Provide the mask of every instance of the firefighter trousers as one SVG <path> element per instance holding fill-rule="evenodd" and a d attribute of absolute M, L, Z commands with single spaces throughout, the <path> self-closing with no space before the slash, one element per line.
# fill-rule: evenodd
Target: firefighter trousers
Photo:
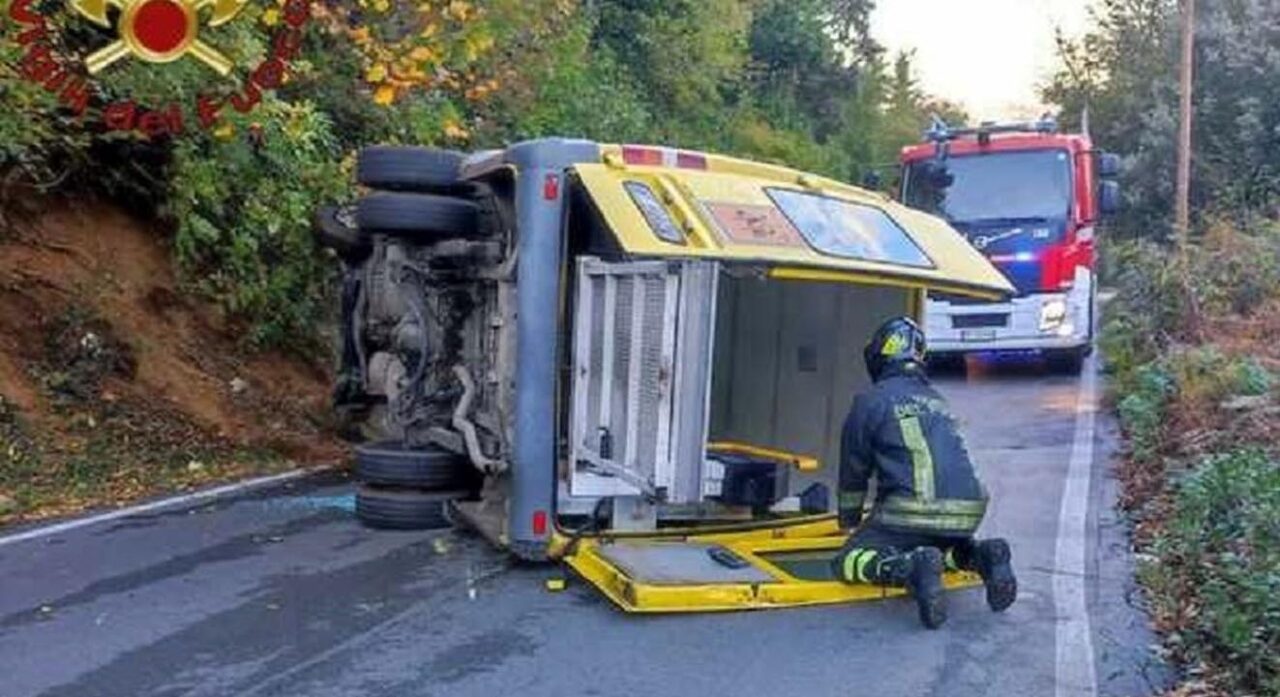
<path fill-rule="evenodd" d="M 904 586 L 906 581 L 907 560 L 912 552 L 921 547 L 934 547 L 943 553 L 947 570 L 976 570 L 973 537 L 969 535 L 940 535 L 933 531 L 915 531 L 886 527 L 870 521 L 854 532 L 833 561 L 833 569 L 837 578 L 848 583 L 867 583 L 892 586 Z"/>

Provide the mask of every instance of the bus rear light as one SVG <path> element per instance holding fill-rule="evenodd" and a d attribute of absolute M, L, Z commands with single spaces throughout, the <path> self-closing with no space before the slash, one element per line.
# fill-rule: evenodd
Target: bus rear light
<path fill-rule="evenodd" d="M 547 174 L 544 180 L 544 184 L 543 195 L 545 200 L 556 200 L 559 196 L 559 177 L 555 174 Z"/>
<path fill-rule="evenodd" d="M 706 156 L 700 153 L 681 151 L 677 153 L 676 166 L 680 168 L 704 170 L 708 169 L 708 165 Z"/>
<path fill-rule="evenodd" d="M 544 510 L 537 510 L 533 513 L 532 520 L 532 530 L 534 535 L 538 536 L 542 536 L 547 533 L 548 525 L 548 513 Z"/>
<path fill-rule="evenodd" d="M 660 166 L 663 164 L 663 154 L 661 149 L 635 146 L 623 146 L 623 159 L 626 164 L 631 165 Z"/>
<path fill-rule="evenodd" d="M 663 166 L 702 170 L 708 169 L 708 162 L 705 154 L 691 151 L 680 151 L 670 148 L 630 145 L 623 145 L 622 150 L 623 162 L 628 165 L 649 166 Z"/>

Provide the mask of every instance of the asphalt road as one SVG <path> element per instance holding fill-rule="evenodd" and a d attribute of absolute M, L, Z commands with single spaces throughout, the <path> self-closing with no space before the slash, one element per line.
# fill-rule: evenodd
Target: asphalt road
<path fill-rule="evenodd" d="M 1145 617 L 1136 605 L 1123 527 L 1111 509 L 1115 483 L 1107 476 L 1115 444 L 1114 426 L 1102 415 L 1080 466 L 1091 482 L 1074 509 L 1085 516 L 1084 574 L 1060 570 L 1062 499 L 1076 435 L 1081 381 L 1016 369 L 980 370 L 939 380 L 968 430 L 968 439 L 994 500 L 983 534 L 1010 538 L 1023 591 L 1017 604 L 1002 616 L 987 612 L 979 590 L 959 591 L 951 596 L 951 620 L 941 632 L 923 631 L 909 602 L 894 600 L 848 606 L 700 616 L 631 617 L 620 613 L 580 581 L 561 594 L 543 590 L 548 568 L 514 566 L 478 539 L 462 533 L 395 533 L 364 530 L 352 519 L 351 485 L 341 480 L 311 480 L 189 509 L 137 515 L 9 543 L 0 538 L 0 696 L 147 697 L 190 695 L 390 696 L 515 694 L 521 697 L 630 694 L 699 695 L 1145 695 L 1165 681 L 1167 672 L 1152 658 Z M 1062 607 L 1080 591 L 1089 606 L 1086 636 L 1072 634 Z M 1063 680 L 1080 674 L 1091 649 L 1095 686 Z"/>

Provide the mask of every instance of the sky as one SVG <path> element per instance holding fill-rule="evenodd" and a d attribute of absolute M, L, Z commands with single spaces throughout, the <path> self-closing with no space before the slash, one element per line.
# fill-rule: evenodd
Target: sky
<path fill-rule="evenodd" d="M 1060 27 L 1069 35 L 1079 35 L 1087 26 L 1089 0 L 879 0 L 872 16 L 872 35 L 892 51 L 915 49 L 917 71 L 925 91 L 962 104 L 974 121 L 1022 119 L 1036 117 L 1043 111 L 1036 87 L 1051 76 L 1055 67 L 1054 27 Z"/>

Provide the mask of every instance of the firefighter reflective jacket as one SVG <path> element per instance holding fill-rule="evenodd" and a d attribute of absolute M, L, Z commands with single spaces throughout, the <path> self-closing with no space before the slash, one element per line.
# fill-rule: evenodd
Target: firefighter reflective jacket
<path fill-rule="evenodd" d="M 876 477 L 876 493 L 871 522 L 887 527 L 943 535 L 972 535 L 985 515 L 987 495 L 977 477 L 963 438 L 945 401 L 929 384 L 917 364 L 894 368 L 867 391 L 856 396 L 843 428 L 839 488 L 839 503 L 842 525 L 851 526 L 860 520 L 871 477 Z"/>

